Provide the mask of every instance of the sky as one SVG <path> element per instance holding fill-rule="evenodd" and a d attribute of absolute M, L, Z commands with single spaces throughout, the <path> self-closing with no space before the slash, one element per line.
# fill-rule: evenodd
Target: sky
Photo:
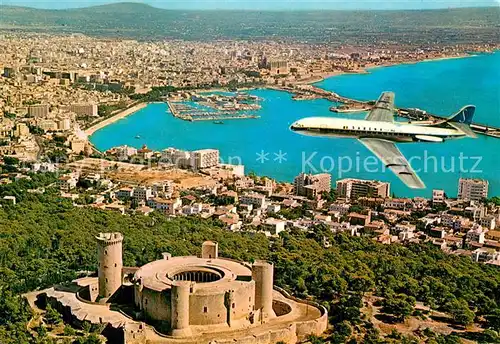
<path fill-rule="evenodd" d="M 305 0 L 137 0 L 131 2 L 138 2 L 148 4 L 156 7 L 170 9 L 241 9 L 272 10 L 283 10 L 290 9 L 297 10 L 320 9 L 425 9 L 459 7 L 500 6 L 500 0 L 323 0 L 319 1 L 315 0 L 311 1 Z M 120 2 L 125 2 L 128 0 L 61 0 L 57 1 L 53 0 L 0 0 L 0 4 L 5 5 L 14 5 L 53 9 L 85 7 Z"/>

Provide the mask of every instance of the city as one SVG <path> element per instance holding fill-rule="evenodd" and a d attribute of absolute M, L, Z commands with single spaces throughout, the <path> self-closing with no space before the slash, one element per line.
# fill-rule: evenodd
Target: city
<path fill-rule="evenodd" d="M 252 145 L 227 140 L 231 150 L 206 140 L 208 136 L 245 135 L 244 127 L 275 126 L 277 122 L 269 122 L 269 104 L 286 97 L 291 105 L 346 118 L 378 108 L 374 97 L 325 87 L 325 82 L 351 76 L 377 76 L 377 71 L 413 65 L 447 69 L 443 64 L 498 56 L 500 41 L 490 30 L 489 18 L 476 41 L 464 32 L 461 39 L 448 28 L 446 39 L 423 42 L 426 30 L 410 33 L 402 29 L 392 41 L 368 32 L 358 37 L 346 32 L 343 43 L 294 39 L 246 39 L 226 37 L 222 39 L 143 39 L 143 28 L 133 27 L 131 37 L 73 29 L 55 31 L 14 24 L 18 7 L 6 7 L 4 26 L 0 26 L 0 310 L 0 343 L 15 343 L 263 343 L 500 343 L 500 199 L 496 150 L 500 129 L 494 99 L 478 99 L 492 104 L 489 113 L 484 108 L 470 130 L 482 135 L 476 151 L 486 160 L 485 173 L 435 172 L 446 178 L 446 184 L 435 181 L 417 195 L 406 192 L 403 184 L 386 176 L 391 164 L 383 163 L 384 171 L 373 175 L 351 170 L 341 177 L 328 171 L 296 166 L 282 178 L 287 152 L 274 153 L 276 159 L 269 159 L 259 143 L 283 141 L 282 130 L 251 137 Z M 171 131 L 153 139 L 134 127 L 123 140 L 111 130 L 148 110 L 183 125 L 169 129 L 195 143 L 173 144 Z M 440 125 L 442 118 L 435 105 L 423 110 L 404 99 L 390 115 L 419 126 Z M 317 143 L 292 137 L 282 145 L 303 154 Z M 438 103 L 443 97 L 466 104 L 477 99 L 448 86 L 453 97 L 433 95 Z M 256 161 L 227 156 L 245 148 L 258 155 Z M 480 87 L 500 90 L 494 72 Z M 353 154 L 348 140 L 334 146 L 344 148 L 346 157 Z M 298 118 L 289 117 L 279 124 L 286 131 Z M 96 141 L 96 135 L 115 137 L 113 144 Z M 454 143 L 450 151 L 476 144 L 466 138 L 462 147 Z M 269 169 L 256 170 L 258 159 Z M 355 89 L 368 88 L 367 83 L 351 85 Z"/>

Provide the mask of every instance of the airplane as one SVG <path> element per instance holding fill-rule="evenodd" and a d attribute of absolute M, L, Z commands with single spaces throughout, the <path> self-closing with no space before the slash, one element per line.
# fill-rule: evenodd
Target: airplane
<path fill-rule="evenodd" d="M 416 122 L 408 123 L 394 121 L 395 108 L 394 104 L 395 96 L 394 92 L 383 92 L 368 115 L 364 120 L 324 117 L 311 117 L 302 119 L 293 123 L 289 129 L 302 135 L 325 137 L 355 137 L 364 145 L 388 168 L 404 183 L 411 189 L 422 189 L 426 186 L 410 165 L 395 143 L 426 142 L 438 143 L 450 139 L 455 139 L 467 137 L 473 138 L 477 137 L 470 127 L 475 111 L 475 106 L 471 105 L 463 107 L 460 111 L 441 122 L 433 124 Z"/>

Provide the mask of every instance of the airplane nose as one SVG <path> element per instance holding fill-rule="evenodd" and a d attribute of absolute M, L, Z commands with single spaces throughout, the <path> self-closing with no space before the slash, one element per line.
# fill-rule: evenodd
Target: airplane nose
<path fill-rule="evenodd" d="M 291 124 L 293 125 L 290 126 L 290 130 L 295 131 L 299 129 L 300 127 L 299 121 L 297 121 Z"/>

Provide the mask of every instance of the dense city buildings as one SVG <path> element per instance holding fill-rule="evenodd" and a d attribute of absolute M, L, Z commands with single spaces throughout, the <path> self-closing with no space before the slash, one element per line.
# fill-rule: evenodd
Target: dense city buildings
<path fill-rule="evenodd" d="M 385 198 L 389 197 L 390 193 L 390 184 L 388 183 L 377 181 L 354 179 L 350 178 L 348 179 L 338 180 L 336 183 L 337 192 L 339 197 L 347 199 L 356 199 L 360 197 L 366 197 Z"/>
<path fill-rule="evenodd" d="M 96 153 L 89 142 L 71 142 L 70 135 L 84 141 L 97 130 L 145 107 L 148 101 L 168 101 L 171 109 L 176 108 L 171 102 L 196 99 L 223 112 L 227 118 L 257 118 L 258 116 L 235 112 L 260 108 L 254 99 L 221 99 L 221 95 L 208 97 L 200 94 L 202 90 L 224 88 L 235 89 L 242 87 L 265 87 L 292 92 L 295 100 L 323 98 L 338 101 L 340 96 L 309 85 L 332 75 L 362 71 L 374 66 L 447 57 L 463 56 L 471 51 L 490 51 L 494 46 L 482 44 L 457 46 L 436 45 L 427 49 L 411 45 L 333 46 L 295 42 L 254 41 L 143 41 L 98 38 L 81 35 L 57 35 L 8 32 L 0 35 L 0 70 L 4 71 L 0 79 L 0 111 L 9 117 L 1 122 L 0 133 L 6 140 L 0 151 L 11 154 L 23 160 L 31 160 L 42 152 L 49 153 L 57 148 L 69 148 L 65 153 L 71 155 Z M 179 167 L 204 168 L 215 163 L 215 154 L 200 153 L 194 159 L 179 151 L 174 157 Z M 34 135 L 25 135 L 21 140 L 10 137 L 14 129 L 20 123 L 26 124 Z M 212 119 L 208 115 L 178 114 L 173 110 L 172 115 L 191 121 Z M 67 139 L 61 147 L 49 140 L 62 140 Z M 307 197 L 315 197 L 316 190 L 309 188 Z M 361 106 L 354 99 L 352 106 Z M 41 138 L 40 134 L 50 134 Z"/>
<path fill-rule="evenodd" d="M 488 192 L 489 182 L 486 180 L 476 179 L 460 178 L 459 182 L 458 191 L 458 199 L 462 200 L 471 201 L 480 201 L 488 197 Z"/>

